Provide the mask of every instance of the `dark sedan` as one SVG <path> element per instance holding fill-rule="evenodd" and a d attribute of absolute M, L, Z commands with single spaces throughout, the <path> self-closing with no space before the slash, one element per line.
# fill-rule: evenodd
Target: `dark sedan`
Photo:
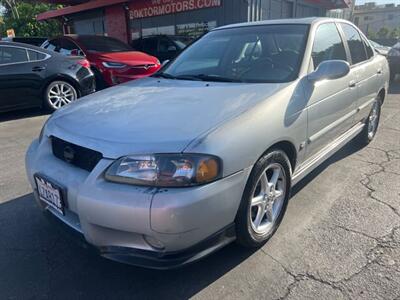
<path fill-rule="evenodd" d="M 79 98 L 95 91 L 95 80 L 88 61 L 81 57 L 68 57 L 33 46 L 20 43 L 4 42 L 0 42 L 0 111 L 6 111 L 23 108 L 34 107 L 45 107 L 51 110 L 56 110 L 65 105 Z"/>
<path fill-rule="evenodd" d="M 393 46 L 389 52 L 387 57 L 389 62 L 390 70 L 390 77 L 391 81 L 394 81 L 396 77 L 397 74 L 400 74 L 400 42 L 399 42 Z"/>

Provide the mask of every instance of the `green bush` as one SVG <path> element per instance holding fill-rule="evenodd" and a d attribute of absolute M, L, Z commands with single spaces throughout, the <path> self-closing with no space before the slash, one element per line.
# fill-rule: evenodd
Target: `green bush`
<path fill-rule="evenodd" d="M 0 36 L 6 36 L 6 29 L 14 29 L 16 36 L 38 36 L 49 37 L 61 34 L 62 30 L 61 24 L 57 20 L 52 20 L 44 22 L 39 22 L 36 20 L 36 16 L 41 13 L 57 8 L 57 6 L 43 3 L 29 2 L 17 2 L 13 8 L 14 12 L 12 11 L 10 7 L 5 6 L 4 13 L 0 22 Z M 16 15 L 15 10 L 19 13 Z"/>

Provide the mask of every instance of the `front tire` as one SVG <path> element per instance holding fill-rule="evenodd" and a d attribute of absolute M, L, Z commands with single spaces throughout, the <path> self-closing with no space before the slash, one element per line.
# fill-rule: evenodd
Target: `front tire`
<path fill-rule="evenodd" d="M 50 83 L 46 89 L 45 94 L 45 105 L 49 110 L 54 111 L 78 99 L 78 92 L 75 87 L 71 84 L 65 81 L 60 80 L 58 81 L 54 81 Z"/>
<path fill-rule="evenodd" d="M 380 98 L 378 97 L 374 102 L 371 110 L 370 113 L 365 122 L 365 125 L 362 131 L 359 136 L 359 142 L 361 146 L 365 146 L 369 144 L 374 138 L 378 129 L 380 118 L 381 111 L 381 107 L 382 103 Z"/>
<path fill-rule="evenodd" d="M 282 220 L 286 210 L 290 195 L 291 185 L 291 168 L 289 160 L 287 156 L 283 151 L 277 149 L 268 152 L 256 163 L 250 175 L 244 191 L 236 219 L 236 232 L 238 244 L 248 247 L 258 247 L 264 244 L 275 232 L 279 226 Z"/>

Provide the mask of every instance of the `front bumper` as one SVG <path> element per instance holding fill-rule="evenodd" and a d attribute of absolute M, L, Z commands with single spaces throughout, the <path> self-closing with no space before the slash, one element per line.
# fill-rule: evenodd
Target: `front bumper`
<path fill-rule="evenodd" d="M 76 231 L 81 233 L 86 241 L 97 248 L 104 257 L 133 264 L 156 268 L 170 268 L 191 262 L 225 245 L 234 239 L 232 232 L 227 230 L 234 221 L 244 188 L 249 174 L 250 168 L 210 184 L 198 187 L 173 189 L 157 189 L 112 183 L 104 180 L 104 172 L 114 160 L 102 159 L 91 173 L 71 165 L 53 156 L 49 138 L 44 138 L 42 142 L 34 141 L 27 152 L 26 163 L 28 177 L 34 190 L 36 186 L 33 175 L 39 173 L 63 185 L 67 191 L 66 215 L 62 216 L 38 200 L 39 205 L 46 211 L 52 214 Z M 155 247 L 149 240 L 157 241 L 163 247 Z"/>

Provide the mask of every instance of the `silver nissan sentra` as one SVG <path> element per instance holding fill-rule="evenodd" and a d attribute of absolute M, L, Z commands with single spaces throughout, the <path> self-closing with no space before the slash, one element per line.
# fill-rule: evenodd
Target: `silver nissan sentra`
<path fill-rule="evenodd" d="M 284 215 L 292 187 L 353 137 L 365 145 L 373 139 L 377 130 L 381 108 L 388 90 L 389 72 L 386 59 L 375 52 L 364 35 L 352 24 L 346 21 L 323 18 L 273 20 L 272 21 L 231 25 L 213 30 L 194 43 L 152 77 L 131 82 L 93 94 L 55 112 L 45 124 L 39 137 L 29 148 L 26 158 L 27 173 L 38 203 L 49 216 L 55 217 L 79 233 L 106 258 L 152 268 L 172 268 L 192 262 L 234 241 L 248 247 L 259 247 L 274 234 Z"/>

